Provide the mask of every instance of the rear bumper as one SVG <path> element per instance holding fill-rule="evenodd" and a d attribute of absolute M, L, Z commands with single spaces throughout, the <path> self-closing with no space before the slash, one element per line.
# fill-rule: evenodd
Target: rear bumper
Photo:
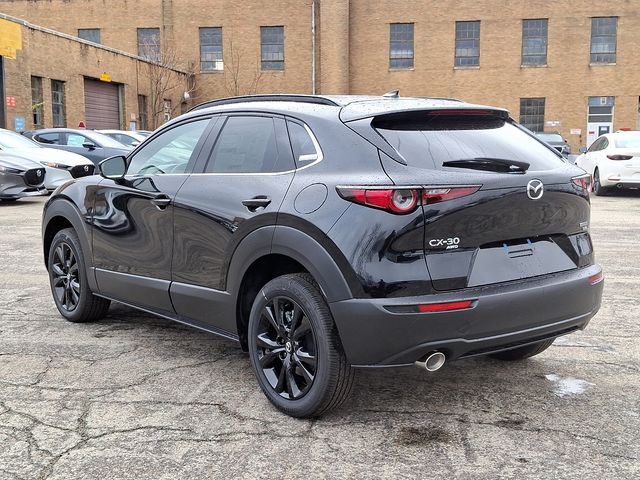
<path fill-rule="evenodd" d="M 353 366 L 364 367 L 408 365 L 435 350 L 442 351 L 451 360 L 499 351 L 584 329 L 600 307 L 603 285 L 603 280 L 591 286 L 588 278 L 602 271 L 600 266 L 594 265 L 586 268 L 520 281 L 425 296 L 384 299 L 351 299 L 330 304 L 348 360 Z M 447 312 L 411 313 L 392 313 L 387 308 L 428 303 L 451 302 L 461 300 L 476 300 L 472 308 Z"/>

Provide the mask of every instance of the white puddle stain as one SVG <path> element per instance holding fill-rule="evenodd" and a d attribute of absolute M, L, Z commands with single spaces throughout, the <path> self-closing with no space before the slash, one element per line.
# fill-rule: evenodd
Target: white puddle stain
<path fill-rule="evenodd" d="M 553 393 L 559 397 L 563 397 L 571 395 L 578 395 L 584 393 L 588 387 L 595 385 L 596 384 L 572 377 L 561 377 L 555 374 L 549 374 L 544 377 L 554 384 L 554 388 Z"/>

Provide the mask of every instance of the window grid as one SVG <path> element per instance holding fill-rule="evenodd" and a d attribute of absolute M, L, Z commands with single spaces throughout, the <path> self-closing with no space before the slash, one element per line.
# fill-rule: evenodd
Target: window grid
<path fill-rule="evenodd" d="M 390 57 L 389 64 L 390 68 L 399 69 L 414 68 L 414 23 L 392 23 L 390 26 Z"/>
<path fill-rule="evenodd" d="M 200 44 L 200 69 L 202 72 L 215 71 L 221 71 L 224 69 L 223 62 L 223 44 L 222 27 L 201 27 L 199 30 Z"/>
<path fill-rule="evenodd" d="M 548 26 L 548 19 L 527 19 L 523 20 L 522 53 L 522 65 L 547 65 Z"/>
<path fill-rule="evenodd" d="M 284 70 L 284 26 L 261 26 L 261 66 L 262 70 Z"/>
<path fill-rule="evenodd" d="M 101 43 L 101 30 L 98 28 L 94 28 L 90 29 L 78 29 L 78 37 L 84 40 L 99 44 Z"/>
<path fill-rule="evenodd" d="M 52 104 L 53 127 L 66 127 L 66 119 L 65 96 L 65 85 L 63 81 L 53 80 L 51 82 Z"/>
<path fill-rule="evenodd" d="M 530 130 L 536 132 L 544 132 L 545 101 L 545 98 L 520 98 L 520 124 L 521 124 Z"/>
<path fill-rule="evenodd" d="M 32 113 L 33 129 L 39 129 L 44 127 L 43 119 L 44 107 L 43 96 L 43 81 L 42 77 L 37 77 L 33 76 L 31 77 Z"/>
<path fill-rule="evenodd" d="M 617 17 L 592 17 L 591 40 L 591 46 L 590 63 L 616 63 Z"/>
<path fill-rule="evenodd" d="M 161 41 L 160 40 L 160 28 L 138 28 L 137 33 L 138 55 L 143 58 L 150 61 L 159 62 L 160 58 Z"/>
<path fill-rule="evenodd" d="M 480 21 L 458 21 L 456 24 L 455 51 L 455 66 L 479 66 L 480 44 Z"/>

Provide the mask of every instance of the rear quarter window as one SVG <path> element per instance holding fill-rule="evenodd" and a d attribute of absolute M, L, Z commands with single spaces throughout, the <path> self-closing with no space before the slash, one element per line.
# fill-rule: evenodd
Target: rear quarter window
<path fill-rule="evenodd" d="M 522 161 L 530 164 L 529 171 L 554 169 L 565 163 L 556 154 L 538 140 L 528 134 L 509 120 L 490 115 L 452 115 L 440 114 L 432 115 L 427 112 L 420 112 L 403 115 L 395 115 L 374 119 L 373 126 L 403 157 L 409 165 L 429 169 L 449 169 L 442 166 L 442 162 L 486 157 Z"/>

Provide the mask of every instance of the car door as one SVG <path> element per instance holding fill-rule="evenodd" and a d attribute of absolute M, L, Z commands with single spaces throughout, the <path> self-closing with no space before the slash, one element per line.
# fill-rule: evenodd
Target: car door
<path fill-rule="evenodd" d="M 67 132 L 63 138 L 64 145 L 66 145 L 66 150 L 83 156 L 87 158 L 97 165 L 100 161 L 110 155 L 105 154 L 104 149 L 101 145 L 98 145 L 92 140 L 86 136 L 75 132 Z M 93 147 L 86 147 L 89 145 L 93 145 Z"/>
<path fill-rule="evenodd" d="M 126 176 L 119 180 L 103 179 L 96 191 L 92 216 L 93 230 L 93 262 L 100 293 L 111 298 L 151 309 L 161 313 L 174 314 L 169 295 L 173 241 L 174 198 L 193 167 L 198 153 L 202 147 L 210 124 L 210 117 L 200 117 L 169 127 L 154 139 L 129 157 Z"/>
<path fill-rule="evenodd" d="M 295 166 L 284 119 L 277 116 L 254 114 L 222 115 L 210 139 L 211 151 L 203 151 L 194 173 L 188 178 L 178 194 L 175 203 L 175 229 L 171 296 L 174 307 L 179 315 L 215 328 L 221 333 L 233 333 L 236 329 L 235 312 L 226 292 L 226 273 L 235 248 L 244 237 L 260 228 L 264 238 L 259 244 L 268 251 L 277 213 L 294 175 Z"/>

